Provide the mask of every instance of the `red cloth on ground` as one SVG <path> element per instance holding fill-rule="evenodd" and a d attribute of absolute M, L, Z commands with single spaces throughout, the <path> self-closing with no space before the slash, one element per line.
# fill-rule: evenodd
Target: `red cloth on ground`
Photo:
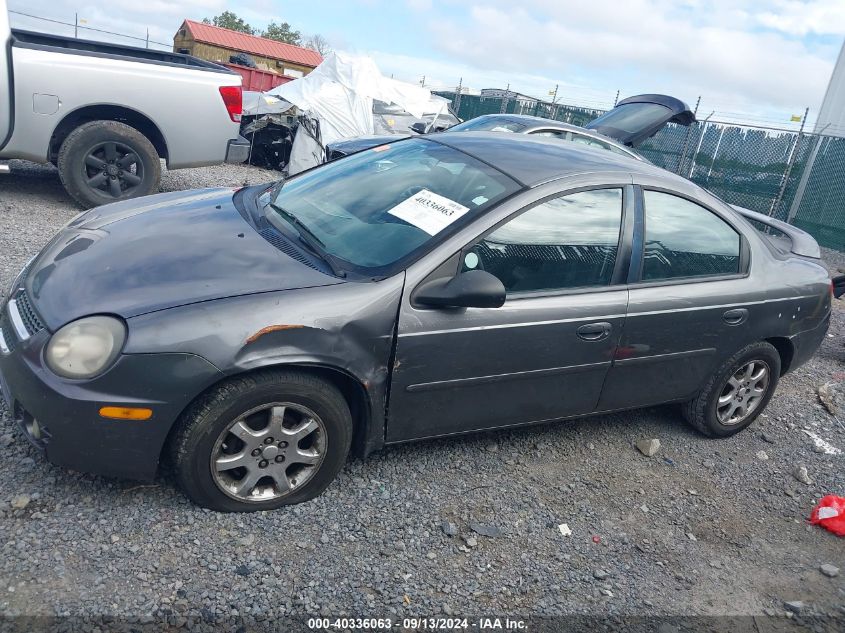
<path fill-rule="evenodd" d="M 845 498 L 832 495 L 827 495 L 820 500 L 818 504 L 813 510 L 810 517 L 810 524 L 819 525 L 839 536 L 845 536 Z"/>

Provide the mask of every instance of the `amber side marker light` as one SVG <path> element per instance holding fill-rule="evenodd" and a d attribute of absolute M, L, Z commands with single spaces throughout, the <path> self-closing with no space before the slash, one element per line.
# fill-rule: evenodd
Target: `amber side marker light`
<path fill-rule="evenodd" d="M 152 418 L 152 410 L 147 408 L 140 408 L 118 407 L 109 406 L 100 408 L 99 415 L 104 418 L 126 420 L 146 420 Z"/>

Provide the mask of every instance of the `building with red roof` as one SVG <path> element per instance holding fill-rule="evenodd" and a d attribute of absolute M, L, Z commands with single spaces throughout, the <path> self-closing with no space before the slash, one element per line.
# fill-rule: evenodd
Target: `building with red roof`
<path fill-rule="evenodd" d="M 307 74 L 322 62 L 322 56 L 314 50 L 191 20 L 185 20 L 174 37 L 174 52 L 189 54 L 212 62 L 229 63 L 231 57 L 241 53 L 247 53 L 260 69 L 267 70 L 291 77 L 300 77 Z"/>

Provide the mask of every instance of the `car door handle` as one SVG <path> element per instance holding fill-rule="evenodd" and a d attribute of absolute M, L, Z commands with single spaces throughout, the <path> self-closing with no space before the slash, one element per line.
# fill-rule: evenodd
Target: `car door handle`
<path fill-rule="evenodd" d="M 593 323 L 580 326 L 576 332 L 578 337 L 586 341 L 597 341 L 602 340 L 608 337 L 612 330 L 611 324 L 606 322 L 601 322 L 597 323 Z"/>
<path fill-rule="evenodd" d="M 744 323 L 748 316 L 748 310 L 743 308 L 738 309 L 734 309 L 724 312 L 722 316 L 724 322 L 730 325 L 738 325 Z"/>

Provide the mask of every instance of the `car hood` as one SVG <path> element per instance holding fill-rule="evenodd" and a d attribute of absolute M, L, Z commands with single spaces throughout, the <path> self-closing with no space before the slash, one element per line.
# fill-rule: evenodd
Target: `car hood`
<path fill-rule="evenodd" d="M 337 284 L 339 280 L 285 254 L 263 238 L 239 212 L 233 202 L 234 188 L 162 194 L 103 206 L 81 214 L 67 225 L 33 261 L 25 275 L 25 285 L 31 301 L 49 329 L 54 330 L 75 319 L 92 314 L 115 314 L 126 318 L 171 307 L 232 296 Z"/>

